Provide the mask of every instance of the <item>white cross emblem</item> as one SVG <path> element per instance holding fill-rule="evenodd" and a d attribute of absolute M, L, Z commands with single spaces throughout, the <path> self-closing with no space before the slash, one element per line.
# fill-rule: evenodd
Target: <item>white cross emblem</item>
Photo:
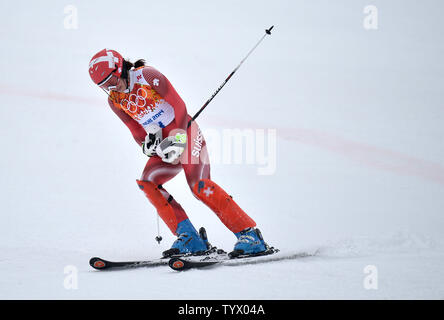
<path fill-rule="evenodd" d="M 209 195 L 215 193 L 209 188 L 211 187 L 206 187 L 208 188 L 203 191 L 206 195 L 207 197 L 211 196 Z"/>
<path fill-rule="evenodd" d="M 91 68 L 96 64 L 102 62 L 108 62 L 108 67 L 112 69 L 113 68 L 115 68 L 115 63 L 118 63 L 118 58 L 113 56 L 113 53 L 110 51 L 106 51 L 107 56 L 102 56 L 95 59 L 91 61 L 89 67 Z"/>

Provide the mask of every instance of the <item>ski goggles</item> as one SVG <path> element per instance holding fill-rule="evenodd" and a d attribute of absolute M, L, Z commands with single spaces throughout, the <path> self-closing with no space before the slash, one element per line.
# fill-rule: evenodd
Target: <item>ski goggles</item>
<path fill-rule="evenodd" d="M 114 70 L 110 75 L 101 82 L 98 85 L 98 86 L 107 91 L 115 90 L 117 86 L 119 78 L 115 75 L 114 74 Z"/>

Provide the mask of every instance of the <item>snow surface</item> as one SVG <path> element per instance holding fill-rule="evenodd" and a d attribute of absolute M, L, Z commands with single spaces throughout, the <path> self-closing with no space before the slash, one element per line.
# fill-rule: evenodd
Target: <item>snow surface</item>
<path fill-rule="evenodd" d="M 0 135 L 1 154 L 0 299 L 444 299 L 444 151 L 442 139 L 444 133 L 442 12 L 444 8 L 442 1 L 370 1 L 379 10 L 378 30 L 366 30 L 363 26 L 365 1 L 225 1 L 221 4 L 207 1 L 104 1 L 17 1 L 0 3 L 1 26 Z M 107 106 L 105 95 L 90 80 L 86 69 L 91 55 L 105 47 L 116 49 L 132 60 L 143 58 L 164 73 L 184 99 L 190 114 L 194 114 L 269 27 L 275 24 L 272 36 L 268 36 L 198 119 L 203 132 L 221 134 L 223 129 L 277 129 L 276 170 L 272 175 L 258 175 L 259 163 L 228 164 L 214 163 L 211 177 L 233 195 L 236 201 L 255 219 L 267 242 L 285 251 L 321 250 L 317 257 L 266 264 L 176 272 L 166 267 L 113 272 L 97 272 L 88 266 L 89 257 L 98 256 L 111 260 L 155 258 L 175 240 L 162 223 L 160 228 L 164 241 L 159 245 L 153 240 L 157 233 L 155 212 L 135 183 L 147 161 L 125 127 Z M 192 197 L 182 173 L 164 185 L 188 213 L 196 227 L 205 226 L 212 243 L 229 251 L 236 239 L 207 207 Z M 66 5 L 74 5 L 78 14 L 78 29 L 65 29 Z M 68 265 L 77 269 L 77 289 L 67 289 L 65 272 Z M 377 269 L 377 289 L 366 289 L 367 265 Z"/>

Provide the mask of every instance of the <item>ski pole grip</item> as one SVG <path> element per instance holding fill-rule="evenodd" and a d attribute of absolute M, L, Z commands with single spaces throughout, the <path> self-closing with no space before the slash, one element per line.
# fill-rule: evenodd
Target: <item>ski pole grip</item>
<path fill-rule="evenodd" d="M 274 25 L 272 26 L 268 29 L 265 30 L 268 35 L 271 35 L 271 30 L 273 29 Z"/>

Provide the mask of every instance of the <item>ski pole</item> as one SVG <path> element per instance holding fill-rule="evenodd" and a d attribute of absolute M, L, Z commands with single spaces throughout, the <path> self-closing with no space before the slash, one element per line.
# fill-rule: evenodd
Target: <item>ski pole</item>
<path fill-rule="evenodd" d="M 272 30 L 274 26 L 269 27 L 271 28 L 265 30 L 265 33 L 252 49 L 249 52 L 245 57 L 239 64 L 229 75 L 224 81 L 212 95 L 204 104 L 200 109 L 192 118 L 188 123 L 187 128 L 190 127 L 191 124 L 200 114 L 208 105 L 213 99 L 221 90 L 234 74 L 240 67 L 243 63 L 250 55 L 263 40 L 266 36 L 267 35 L 271 35 L 271 30 Z"/>

